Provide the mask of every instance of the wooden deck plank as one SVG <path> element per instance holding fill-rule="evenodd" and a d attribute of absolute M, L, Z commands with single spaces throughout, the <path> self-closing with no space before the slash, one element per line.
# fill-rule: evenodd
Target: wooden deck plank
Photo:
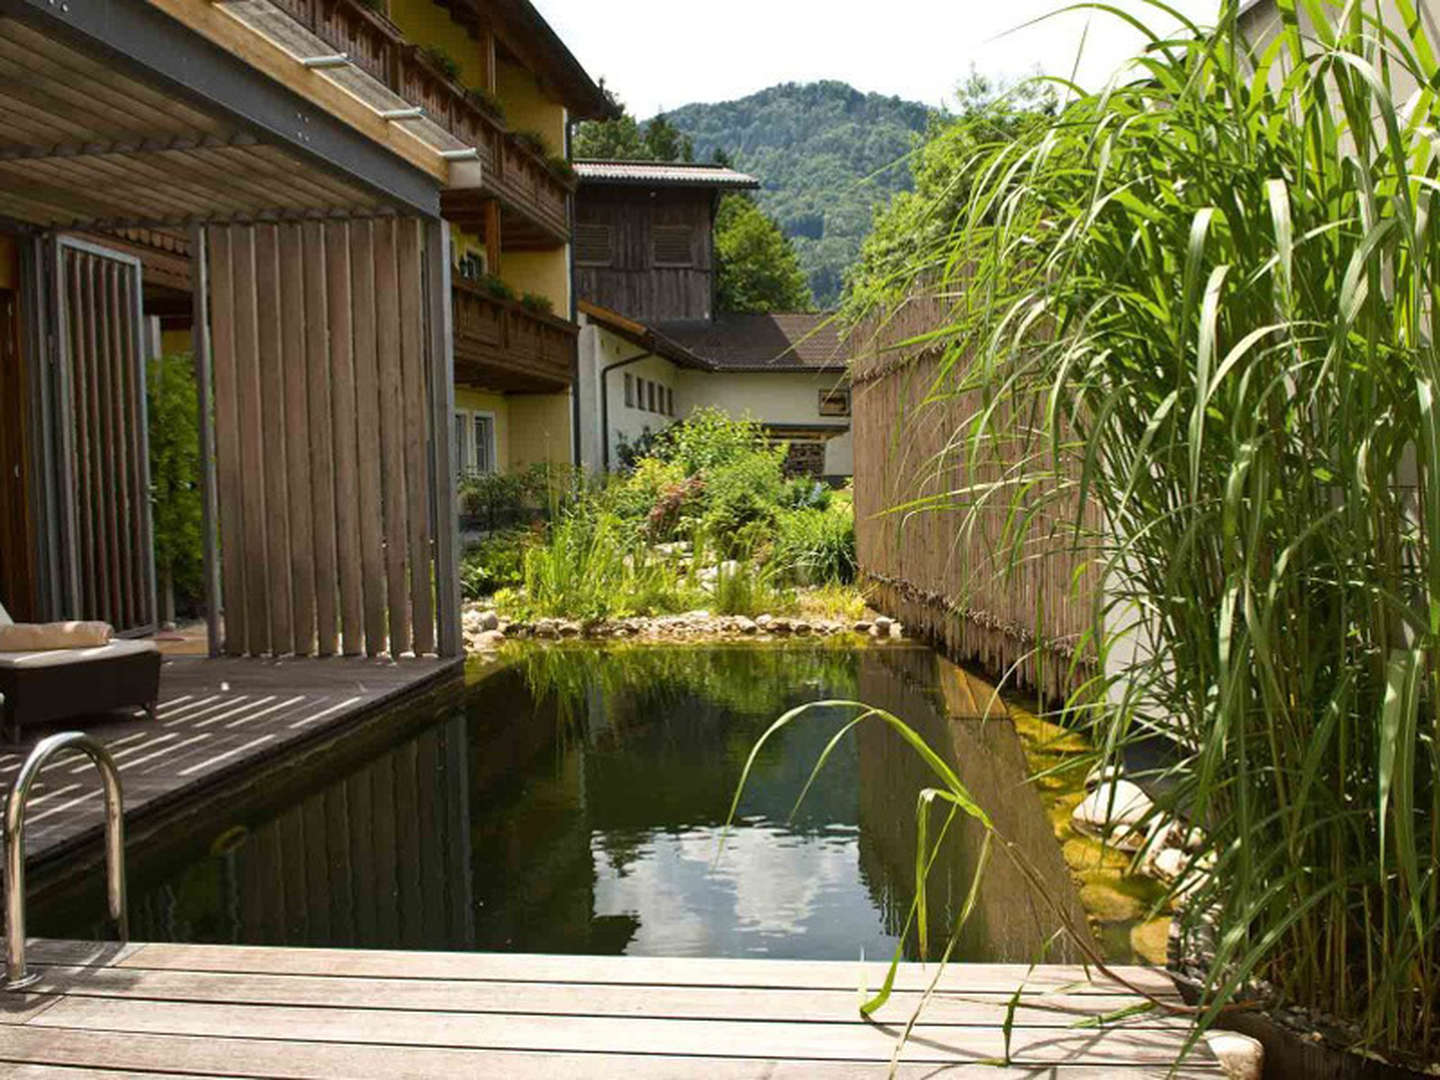
<path fill-rule="evenodd" d="M 261 757 L 280 752 L 458 671 L 456 662 L 436 659 L 293 658 L 287 659 L 231 658 L 176 658 L 163 664 L 158 724 L 133 711 L 85 721 L 85 728 L 113 752 L 124 784 L 127 823 L 163 804 L 202 793 L 212 783 L 245 770 Z M 76 755 L 53 760 L 43 771 L 28 808 L 26 838 L 27 855 L 51 858 L 73 846 L 98 840 L 105 809 L 93 769 Z M 0 781 L 9 781 L 45 729 L 34 729 L 21 743 L 0 747 Z"/>
<path fill-rule="evenodd" d="M 625 957 L 502 953 L 409 952 L 400 950 L 274 949 L 261 946 L 216 945 L 200 951 L 191 946 L 150 942 L 121 961 L 119 966 L 156 969 L 391 978 L 423 978 L 525 982 L 577 982 L 634 985 L 765 987 L 856 990 L 861 984 L 878 989 L 888 966 L 880 962 L 749 959 Z M 1010 994 L 1022 979 L 1028 991 L 1085 994 L 1125 993 L 1128 987 L 1074 965 L 1045 965 L 951 964 L 938 985 L 948 991 Z M 1179 997 L 1169 976 L 1157 969 L 1124 965 L 1114 970 L 1132 986 L 1158 996 Z M 934 968 L 903 964 L 896 977 L 896 990 L 923 990 L 933 976 Z"/>
<path fill-rule="evenodd" d="M 36 996 L 71 993 L 91 997 L 141 998 L 181 1002 L 377 1008 L 406 1011 L 527 1014 L 561 1016 L 614 1016 L 840 1023 L 855 1023 L 861 998 L 857 991 L 790 988 L 681 987 L 643 984 L 624 986 L 575 982 L 531 983 L 496 980 L 385 979 L 303 975 L 236 974 L 171 970 L 117 969 L 36 965 L 43 977 L 26 993 Z M 1041 994 L 1025 997 L 1014 1013 L 1014 1026 L 1065 1029 L 1086 1018 L 1099 1017 L 1136 1004 L 1133 994 Z M 922 1015 L 929 1025 L 1001 1025 L 1010 1007 L 1007 994 L 946 992 L 932 996 Z M 916 991 L 896 992 L 875 1017 L 882 1022 L 905 1022 L 922 998 Z M 1125 1028 L 1187 1029 L 1186 1017 L 1157 1012 L 1125 1019 Z"/>
<path fill-rule="evenodd" d="M 651 1017 L 552 1016 L 259 1005 L 242 1005 L 67 996 L 35 1015 L 23 1026 L 221 1038 L 241 1032 L 250 1037 L 301 1042 L 369 1043 L 373 1045 L 600 1054 L 620 1048 L 670 1056 L 686 1055 L 699 1048 L 722 1049 L 728 1057 L 889 1062 L 904 1024 L 820 1024 L 808 1022 L 671 1019 Z M 1183 1041 L 1183 1033 L 1153 1029 L 1116 1027 L 1109 1029 L 1018 1028 L 1008 1034 L 1010 1060 L 1025 1064 L 1172 1064 Z M 902 1060 L 940 1064 L 980 1063 L 1005 1057 L 1008 1039 L 1000 1026 L 930 1025 L 921 1021 L 901 1051 Z"/>
<path fill-rule="evenodd" d="M 360 1044 L 278 1042 L 252 1038 L 204 1038 L 134 1034 L 117 1039 L 113 1033 L 68 1029 L 13 1027 L 0 1030 L 0 1060 L 132 1070 L 163 1069 L 167 1074 L 296 1078 L 300 1080 L 351 1080 L 358 1076 L 384 1076 L 393 1080 L 419 1080 L 441 1076 L 503 1075 L 508 1080 L 549 1080 L 560 1075 L 570 1080 L 611 1080 L 619 1075 L 631 1080 L 668 1080 L 682 1074 L 714 1080 L 870 1080 L 885 1075 L 884 1067 L 872 1062 L 769 1061 L 693 1054 L 682 1058 L 626 1053 L 582 1055 L 471 1051 L 433 1047 L 388 1047 Z M 1039 1080 L 1133 1080 L 1170 1076 L 1178 1080 L 1213 1080 L 1222 1075 L 1217 1066 L 1197 1065 L 1170 1070 L 1112 1065 L 1053 1068 L 1001 1068 L 988 1065 L 945 1068 L 903 1065 L 896 1075 L 905 1080 L 933 1077 L 949 1080 Z"/>

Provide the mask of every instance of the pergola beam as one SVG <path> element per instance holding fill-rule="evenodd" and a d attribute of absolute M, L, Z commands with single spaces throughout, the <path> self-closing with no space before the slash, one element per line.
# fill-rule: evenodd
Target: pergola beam
<path fill-rule="evenodd" d="M 157 136 L 136 140 L 58 144 L 47 146 L 9 146 L 0 148 L 0 162 L 19 161 L 69 160 L 123 155 L 132 156 L 201 149 L 220 149 L 258 145 L 258 139 L 246 133 L 239 133 L 227 138 L 205 135 L 186 137 Z"/>

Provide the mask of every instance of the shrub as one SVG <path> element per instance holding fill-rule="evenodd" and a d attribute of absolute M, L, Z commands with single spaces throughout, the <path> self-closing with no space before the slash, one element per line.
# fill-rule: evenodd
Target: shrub
<path fill-rule="evenodd" d="M 420 50 L 422 56 L 437 70 L 447 78 L 453 81 L 459 79 L 461 72 L 460 64 L 443 48 L 434 45 L 424 47 Z"/>
<path fill-rule="evenodd" d="M 747 417 L 736 419 L 717 408 L 702 408 L 694 411 L 684 420 L 671 426 L 654 438 L 650 453 L 661 460 L 678 462 L 690 474 L 734 462 L 745 455 L 769 450 L 769 443 L 759 422 Z"/>
<path fill-rule="evenodd" d="M 853 513 L 843 504 L 837 503 L 836 507 L 825 510 L 804 508 L 783 513 L 777 518 L 775 541 L 769 560 L 787 579 L 801 585 L 849 584 L 854 581 L 857 567 Z"/>
<path fill-rule="evenodd" d="M 515 300 L 515 292 L 502 278 L 493 273 L 488 272 L 475 279 L 475 283 L 492 297 L 503 300 Z"/>
<path fill-rule="evenodd" d="M 552 314 L 554 309 L 553 301 L 549 297 L 533 292 L 525 292 L 520 299 L 521 305 L 533 313 L 545 315 Z"/>
<path fill-rule="evenodd" d="M 523 562 L 525 549 L 538 538 L 539 534 L 530 529 L 516 529 L 493 535 L 468 548 L 462 557 L 461 570 L 462 593 L 467 600 L 474 600 L 502 589 L 515 587 L 523 581 Z"/>
<path fill-rule="evenodd" d="M 533 130 L 520 130 L 512 133 L 511 137 L 514 142 L 524 147 L 543 159 L 548 159 L 551 153 L 547 140 L 540 132 Z"/>
<path fill-rule="evenodd" d="M 151 359 L 148 370 L 147 398 L 154 543 L 156 570 L 162 597 L 167 586 L 178 607 L 192 611 L 203 599 L 203 546 L 198 398 L 192 358 L 188 353 Z"/>
<path fill-rule="evenodd" d="M 707 531 L 725 545 L 728 555 L 738 550 L 741 533 L 752 524 L 770 525 L 776 515 L 784 482 L 783 471 L 784 449 L 742 450 L 730 461 L 709 466 L 704 470 L 706 505 L 703 522 Z"/>
<path fill-rule="evenodd" d="M 497 120 L 503 123 L 505 115 L 503 106 L 497 96 L 487 88 L 480 86 L 474 86 L 467 89 L 467 95 L 471 102 Z"/>

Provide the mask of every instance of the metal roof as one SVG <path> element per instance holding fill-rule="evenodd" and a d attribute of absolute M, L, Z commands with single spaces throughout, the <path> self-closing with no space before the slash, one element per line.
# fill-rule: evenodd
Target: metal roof
<path fill-rule="evenodd" d="M 596 183 L 643 186 L 698 187 L 733 189 L 755 189 L 761 186 L 757 178 L 725 166 L 700 164 L 635 161 L 574 161 L 574 166 L 581 183 Z"/>

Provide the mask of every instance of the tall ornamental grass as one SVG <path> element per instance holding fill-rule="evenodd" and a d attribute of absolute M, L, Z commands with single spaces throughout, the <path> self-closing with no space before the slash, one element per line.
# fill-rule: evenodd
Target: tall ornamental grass
<path fill-rule="evenodd" d="M 946 462 L 950 490 L 920 508 L 956 510 L 961 530 L 999 529 L 1010 566 L 1079 544 L 1094 570 L 1076 583 L 1096 598 L 1093 635 L 1079 655 L 1101 663 L 1067 705 L 1111 757 L 1139 735 L 1160 732 L 1178 747 L 1164 778 L 1165 808 L 1204 827 L 1207 850 L 1191 860 L 1182 918 L 1192 947 L 1201 918 L 1216 927 L 1206 991 L 1207 1019 L 1235 999 L 1313 1007 L 1345 1022 L 1341 1037 L 1382 1053 L 1440 1060 L 1440 765 L 1435 734 L 1440 633 L 1440 419 L 1437 414 L 1440 237 L 1435 54 L 1408 0 L 1385 26 L 1371 4 L 1280 0 L 1277 33 L 1256 45 L 1239 32 L 1235 0 L 1226 0 L 1214 31 L 1187 24 L 1166 39 L 1154 34 L 1136 66 L 1102 93 L 1073 96 L 1055 117 L 968 161 L 971 195 L 940 251 L 917 253 L 917 262 L 944 265 L 958 297 L 936 397 L 980 401 L 955 431 Z"/>

